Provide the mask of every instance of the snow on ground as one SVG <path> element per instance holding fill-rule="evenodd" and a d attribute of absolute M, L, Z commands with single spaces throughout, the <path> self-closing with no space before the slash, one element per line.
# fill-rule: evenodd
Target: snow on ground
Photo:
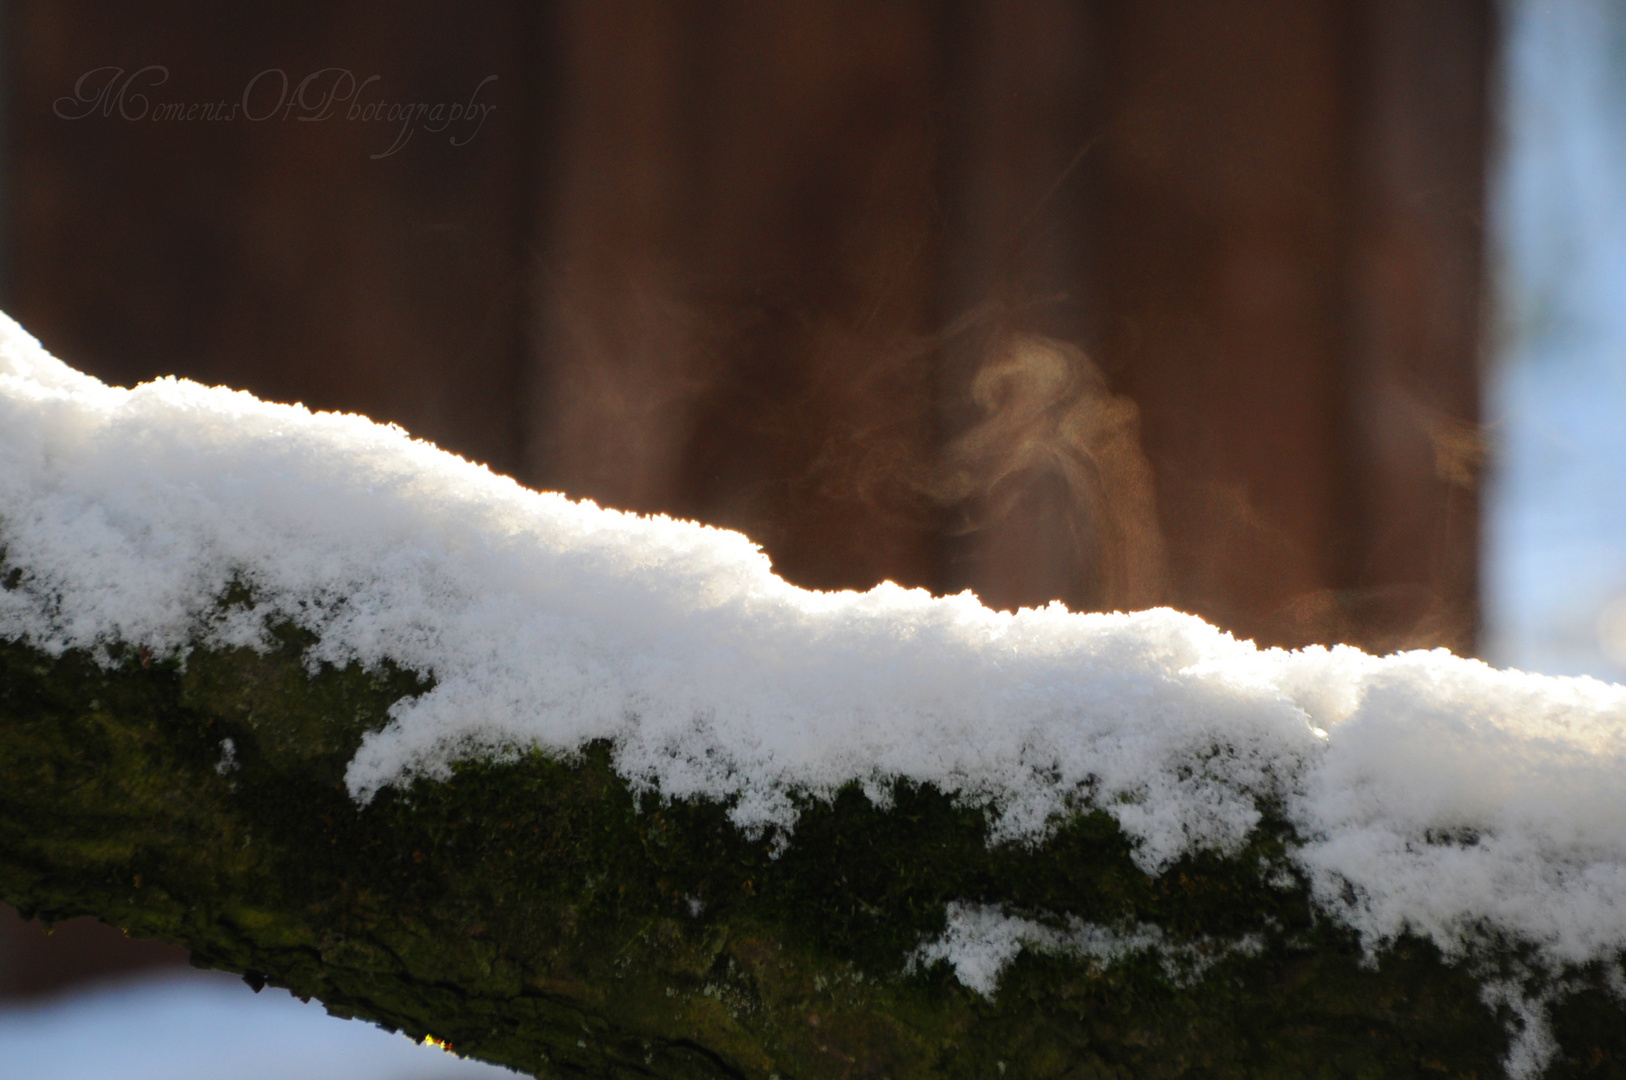
<path fill-rule="evenodd" d="M 303 1004 L 283 990 L 268 990 L 257 996 L 236 977 L 193 974 L 107 984 L 67 997 L 0 1009 L 0 1074 L 11 1080 L 288 1080 L 511 1080 L 519 1074 L 495 1066 L 464 1060 L 437 1048 L 419 1044 L 366 1023 L 340 1021 L 327 1015 L 319 1004 Z"/>
<path fill-rule="evenodd" d="M 445 777 L 453 760 L 535 746 L 566 755 L 591 739 L 610 739 L 622 775 L 667 794 L 733 800 L 735 822 L 794 843 L 794 793 L 826 794 L 855 779 L 881 796 L 893 776 L 928 782 L 995 810 L 1001 840 L 1034 841 L 1082 797 L 1117 817 L 1151 874 L 1196 848 L 1235 849 L 1259 820 L 1258 798 L 1279 800 L 1307 843 L 1294 856 L 1323 907 L 1378 944 L 1410 928 L 1457 957 L 1486 931 L 1533 942 L 1552 964 L 1613 957 L 1626 943 L 1626 689 L 1587 679 L 1519 674 L 1437 652 L 1374 658 L 1351 648 L 1264 651 L 1176 611 L 1074 615 L 1058 605 L 1011 615 L 988 610 L 969 594 L 940 598 L 886 584 L 864 594 L 805 592 L 782 581 L 746 537 L 685 522 L 627 515 L 533 491 L 362 417 L 318 414 L 169 378 L 129 390 L 110 388 L 61 364 L 9 320 L 0 325 L 0 542 L 17 573 L 0 593 L 0 635 L 55 651 L 127 643 L 172 656 L 199 644 L 263 644 L 267 620 L 289 619 L 317 634 L 310 662 L 395 662 L 433 677 L 433 690 L 395 706 L 389 726 L 365 740 L 347 777 L 358 801 L 415 776 Z M 218 608 L 233 581 L 252 587 L 252 607 Z"/>

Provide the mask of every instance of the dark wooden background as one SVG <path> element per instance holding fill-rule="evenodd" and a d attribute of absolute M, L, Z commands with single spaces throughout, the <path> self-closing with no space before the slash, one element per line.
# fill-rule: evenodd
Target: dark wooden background
<path fill-rule="evenodd" d="M 599 0 L 222 4 L 15 0 L 5 5 L 4 306 L 59 355 L 115 384 L 174 374 L 388 421 L 537 487 L 741 529 L 764 545 L 782 575 L 805 586 L 866 588 L 883 579 L 979 596 L 1005 609 L 1060 599 L 1081 610 L 1176 605 L 1265 644 L 1353 641 L 1377 650 L 1437 644 L 1474 651 L 1482 212 L 1494 30 L 1490 0 L 785 0 Z M 363 101 L 456 103 L 474 93 L 497 107 L 479 130 L 417 131 L 393 155 L 394 127 L 343 118 L 215 121 L 60 115 L 88 70 L 166 68 L 148 103 L 237 102 L 259 72 L 376 74 Z M 1 933 L 0 994 L 62 983 L 71 967 L 21 924 Z M 94 964 L 122 956 L 116 931 L 71 929 Z"/>

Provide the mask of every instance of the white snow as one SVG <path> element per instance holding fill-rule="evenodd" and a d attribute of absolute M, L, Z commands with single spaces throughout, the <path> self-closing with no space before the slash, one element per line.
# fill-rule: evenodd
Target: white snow
<path fill-rule="evenodd" d="M 362 417 L 321 414 L 173 379 L 120 390 L 68 369 L 7 319 L 0 328 L 0 544 L 22 577 L 0 593 L 0 635 L 56 651 L 128 643 L 168 657 L 200 645 L 262 644 L 267 620 L 289 619 L 319 636 L 309 662 L 396 663 L 433 677 L 431 691 L 399 704 L 351 762 L 347 782 L 358 801 L 418 776 L 445 777 L 456 759 L 532 747 L 567 755 L 594 739 L 610 740 L 621 774 L 668 796 L 730 799 L 738 825 L 794 838 L 794 794 L 826 795 L 855 779 L 882 799 L 891 777 L 928 782 L 995 809 L 1000 840 L 1032 842 L 1083 798 L 1113 815 L 1136 844 L 1139 865 L 1156 874 L 1194 848 L 1236 849 L 1259 819 L 1258 798 L 1279 800 L 1307 843 L 1295 856 L 1321 904 L 1378 945 L 1409 927 L 1458 957 L 1482 934 L 1507 933 L 1534 943 L 1553 964 L 1613 957 L 1626 941 L 1626 689 L 1592 680 L 1504 672 L 1441 652 L 1374 658 L 1353 649 L 1260 650 L 1192 617 L 1163 609 L 1133 614 L 1071 614 L 1058 605 L 1011 615 L 988 611 L 969 594 L 940 598 L 886 584 L 864 594 L 807 592 L 784 583 L 746 537 L 685 522 L 627 515 L 533 491 Z M 234 580 L 253 587 L 254 608 L 220 612 L 218 601 Z"/>
<path fill-rule="evenodd" d="M 1064 929 L 990 906 L 955 902 L 948 905 L 945 933 L 939 938 L 921 944 L 910 961 L 917 966 L 945 960 L 954 968 L 959 982 L 992 1000 L 1004 971 L 1022 950 L 1084 958 L 1108 968 L 1134 955 L 1156 951 L 1166 977 L 1177 986 L 1196 982 L 1227 953 L 1258 954 L 1264 943 L 1254 934 L 1229 942 L 1208 938 L 1187 942 L 1171 942 L 1157 925 L 1137 924 L 1120 929 L 1086 922 L 1069 915 Z"/>

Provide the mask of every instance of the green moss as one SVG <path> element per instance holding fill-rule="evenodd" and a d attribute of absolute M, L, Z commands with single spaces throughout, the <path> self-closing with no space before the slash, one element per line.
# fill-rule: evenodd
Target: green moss
<path fill-rule="evenodd" d="M 198 960 L 321 999 L 333 1012 L 448 1041 L 458 1050 L 549 1076 L 950 1077 L 1496 1076 L 1505 1041 L 1503 1022 L 1480 1003 L 1476 984 L 1424 942 L 1405 940 L 1368 967 L 1349 934 L 1315 916 L 1302 889 L 1271 887 L 1264 868 L 1280 864 L 1291 833 L 1273 817 L 1238 856 L 1194 855 L 1153 880 L 1134 868 L 1128 842 L 1107 814 L 1082 811 L 1039 847 L 988 845 L 988 816 L 931 788 L 898 783 L 882 808 L 853 786 L 827 802 L 807 800 L 789 847 L 741 835 L 718 802 L 667 802 L 629 789 L 600 744 L 565 762 L 534 753 L 509 762 L 464 763 L 447 783 L 420 782 L 357 807 L 342 787 L 343 770 L 365 733 L 384 724 L 390 704 L 427 686 L 408 672 L 303 667 L 305 637 L 283 630 L 277 652 L 195 651 L 183 666 L 127 656 L 110 671 L 75 653 L 54 660 L 20 644 L 0 646 L 0 897 L 51 919 L 91 913 L 139 934 L 185 943 Z M 950 901 L 1004 904 L 1045 918 L 1153 922 L 1178 941 L 1261 935 L 1260 954 L 1223 956 L 1201 982 L 1177 988 L 1151 955 L 1102 971 L 1080 960 L 1022 953 L 990 1003 L 960 985 L 945 965 L 907 971 L 918 944 L 943 930 Z M 1622 1075 L 1624 1016 L 1597 978 L 1556 1012 L 1566 1075 Z"/>

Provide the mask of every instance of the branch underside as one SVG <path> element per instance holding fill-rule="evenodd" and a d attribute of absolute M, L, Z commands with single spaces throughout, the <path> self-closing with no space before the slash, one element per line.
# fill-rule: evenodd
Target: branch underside
<path fill-rule="evenodd" d="M 740 834 L 718 802 L 667 802 L 628 787 L 600 744 L 567 761 L 532 753 L 511 761 L 465 763 L 448 782 L 419 781 L 357 806 L 342 776 L 364 733 L 382 727 L 390 704 L 424 688 L 410 673 L 327 668 L 307 674 L 300 633 L 283 629 L 279 651 L 194 650 L 183 665 L 127 655 L 109 669 L 76 652 L 55 659 L 23 643 L 0 644 L 0 899 L 51 920 L 91 913 L 132 933 L 187 945 L 196 961 L 319 999 L 336 1015 L 360 1017 L 540 1076 L 643 1077 L 1293 1077 L 1500 1076 L 1510 1016 L 1482 1003 L 1479 982 L 1425 941 L 1405 938 L 1369 965 L 1350 932 L 1315 912 L 1301 883 L 1281 884 L 1288 832 L 1270 816 L 1241 854 L 1191 856 L 1154 879 L 1135 868 L 1127 839 L 1105 813 L 1080 813 L 1040 846 L 988 845 L 988 813 L 929 788 L 899 784 L 884 808 L 850 787 L 830 802 L 808 799 L 788 846 Z M 1260 949 L 1217 953 L 1203 975 L 1173 979 L 1155 952 L 1105 964 L 1080 955 L 1023 951 L 1007 968 L 992 1001 L 961 985 L 948 963 L 910 964 L 922 944 L 941 938 L 952 903 L 988 905 L 1056 924 L 1153 925 L 1190 954 L 1222 941 L 1259 940 Z M 1548 1076 L 1626 1076 L 1626 1012 L 1593 972 L 1551 1012 L 1561 1051 Z"/>

